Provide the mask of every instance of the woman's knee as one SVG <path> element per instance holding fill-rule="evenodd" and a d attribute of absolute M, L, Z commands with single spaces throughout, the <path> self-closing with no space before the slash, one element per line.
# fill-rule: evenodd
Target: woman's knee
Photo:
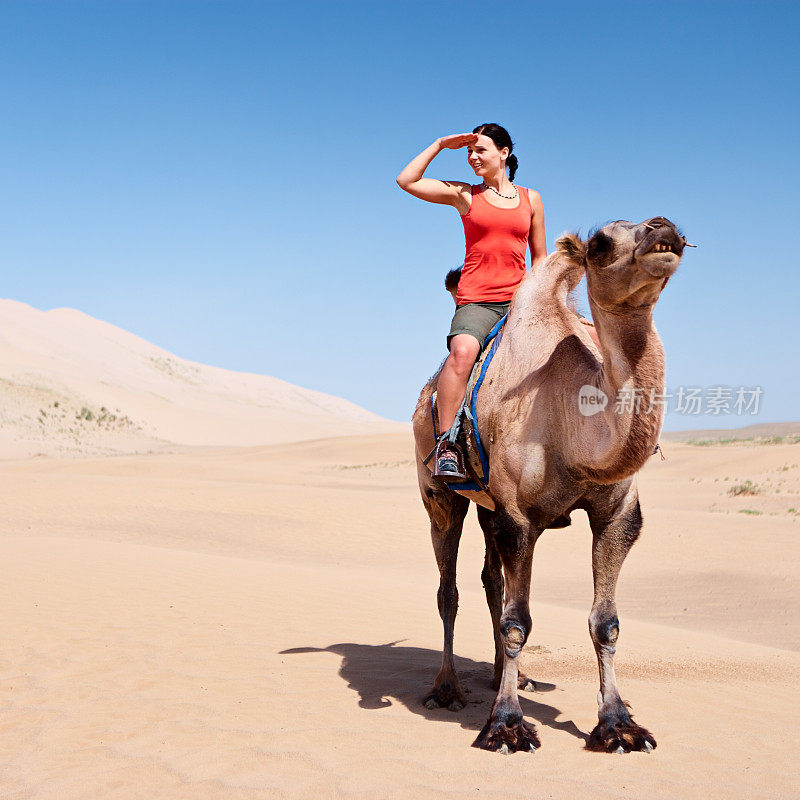
<path fill-rule="evenodd" d="M 452 341 L 450 349 L 450 354 L 448 358 L 456 372 L 460 374 L 469 374 L 476 360 L 480 347 L 479 343 L 475 339 L 473 345 L 472 337 L 465 337 L 467 341 L 456 336 Z"/>

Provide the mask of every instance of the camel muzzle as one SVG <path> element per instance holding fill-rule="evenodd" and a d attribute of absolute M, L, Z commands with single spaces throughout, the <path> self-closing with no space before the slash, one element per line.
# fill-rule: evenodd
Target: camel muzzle
<path fill-rule="evenodd" d="M 637 245 L 635 253 L 636 258 L 655 253 L 672 253 L 680 257 L 686 244 L 686 240 L 678 233 L 673 225 L 653 228 Z M 646 223 L 646 227 L 652 227 Z"/>

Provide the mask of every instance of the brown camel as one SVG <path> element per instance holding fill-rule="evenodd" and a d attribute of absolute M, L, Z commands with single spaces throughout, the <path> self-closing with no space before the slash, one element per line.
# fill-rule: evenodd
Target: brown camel
<path fill-rule="evenodd" d="M 600 672 L 599 721 L 587 741 L 588 749 L 612 752 L 650 751 L 657 745 L 652 735 L 634 722 L 618 691 L 613 664 L 619 626 L 614 595 L 619 571 L 643 524 L 635 476 L 654 451 L 663 420 L 664 354 L 651 312 L 668 279 L 678 267 L 686 242 L 673 223 L 660 216 L 639 224 L 619 221 L 606 225 L 585 242 L 571 234 L 558 239 L 556 251 L 526 277 L 513 299 L 502 339 L 481 387 L 478 402 L 478 423 L 490 464 L 489 492 L 496 510 L 478 507 L 477 513 L 487 546 L 482 578 L 495 632 L 494 686 L 499 690 L 489 718 L 473 746 L 496 751 L 534 751 L 540 744 L 534 725 L 524 721 L 517 691 L 528 680 L 519 676 L 518 659 L 531 631 L 529 599 L 533 551 L 538 537 L 553 520 L 576 509 L 585 509 L 591 525 L 594 601 L 588 621 Z M 457 611 L 456 564 L 458 546 L 469 500 L 448 488 L 422 462 L 434 444 L 429 401 L 437 379 L 435 375 L 423 390 L 413 418 L 420 492 L 431 522 L 432 541 L 440 573 L 438 605 L 444 628 L 443 663 L 425 705 L 460 710 L 466 702 L 453 663 L 453 627 Z M 585 272 L 590 306 L 600 343 L 599 350 L 565 301 Z"/>

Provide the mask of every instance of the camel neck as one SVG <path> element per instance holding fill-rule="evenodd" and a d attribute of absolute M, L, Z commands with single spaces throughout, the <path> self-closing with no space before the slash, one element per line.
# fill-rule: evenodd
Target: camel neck
<path fill-rule="evenodd" d="M 544 392 L 547 400 L 542 412 L 552 416 L 552 423 L 561 429 L 569 445 L 571 465 L 590 479 L 605 483 L 623 479 L 637 472 L 649 458 L 657 441 L 663 418 L 663 406 L 655 403 L 663 393 L 664 367 L 663 347 L 653 324 L 652 306 L 620 311 L 616 309 L 605 310 L 588 298 L 601 345 L 602 363 L 596 359 L 591 345 L 576 316 L 566 305 L 567 294 L 578 282 L 583 271 L 555 252 L 526 277 L 514 297 L 506 325 L 502 348 L 494 362 L 516 386 L 520 397 Z M 605 410 L 591 415 L 579 414 L 580 393 L 586 386 L 602 391 L 607 399 Z M 572 367 L 558 379 L 548 383 L 548 376 L 557 374 L 561 363 L 569 363 Z"/>
<path fill-rule="evenodd" d="M 663 400 L 665 364 L 663 347 L 653 323 L 651 306 L 624 311 L 602 309 L 590 299 L 590 306 L 600 342 L 603 360 L 598 377 L 598 388 L 609 398 L 604 411 L 587 420 L 587 426 L 601 428 L 604 433 L 595 440 L 605 443 L 595 449 L 584 469 L 591 477 L 605 482 L 619 476 L 631 475 L 640 469 L 651 455 L 659 436 L 663 419 Z"/>

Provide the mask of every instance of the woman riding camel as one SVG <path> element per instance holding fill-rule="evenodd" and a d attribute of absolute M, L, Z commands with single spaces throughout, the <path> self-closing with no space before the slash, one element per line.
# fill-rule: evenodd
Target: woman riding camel
<path fill-rule="evenodd" d="M 542 198 L 537 191 L 512 184 L 518 164 L 508 132 L 498 124 L 488 123 L 477 126 L 471 134 L 456 134 L 439 138 L 410 162 L 397 177 L 397 185 L 414 196 L 432 203 L 450 205 L 457 209 L 463 222 L 466 241 L 466 253 L 456 296 L 457 305 L 447 340 L 449 353 L 438 378 L 436 403 L 440 431 L 447 431 L 451 426 L 463 400 L 470 374 L 485 338 L 499 320 L 507 313 L 511 299 L 526 273 L 526 249 L 530 246 L 532 268 L 547 256 Z M 475 185 L 457 181 L 444 181 L 422 177 L 426 169 L 442 149 L 457 149 L 467 147 L 467 161 L 481 182 Z M 445 439 L 438 447 L 434 475 L 461 480 L 464 460 L 459 448 Z"/>

